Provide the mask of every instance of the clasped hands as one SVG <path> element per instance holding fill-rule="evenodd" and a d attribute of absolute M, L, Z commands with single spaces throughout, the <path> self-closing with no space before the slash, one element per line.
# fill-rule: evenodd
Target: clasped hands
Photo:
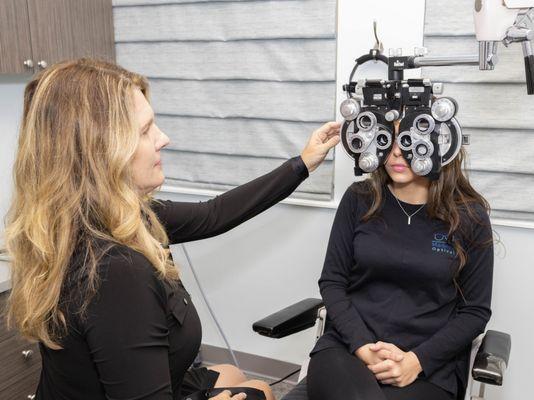
<path fill-rule="evenodd" d="M 422 370 L 420 363 L 415 353 L 411 351 L 405 352 L 393 344 L 379 341 L 380 342 L 366 344 L 356 350 L 355 355 L 364 362 L 373 373 L 378 381 L 382 384 L 386 384 L 399 387 L 403 387 L 412 383 L 417 377 Z"/>

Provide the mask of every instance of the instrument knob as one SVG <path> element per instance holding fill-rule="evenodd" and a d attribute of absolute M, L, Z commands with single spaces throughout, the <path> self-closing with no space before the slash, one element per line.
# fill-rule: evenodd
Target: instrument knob
<path fill-rule="evenodd" d="M 361 156 L 358 164 L 360 169 L 361 169 L 365 172 L 371 172 L 377 169 L 379 165 L 379 161 L 376 155 L 370 154 L 371 153 L 366 153 Z"/>

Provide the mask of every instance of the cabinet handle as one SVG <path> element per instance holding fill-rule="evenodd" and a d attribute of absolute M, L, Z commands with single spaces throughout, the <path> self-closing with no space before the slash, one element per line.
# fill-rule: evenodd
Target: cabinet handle
<path fill-rule="evenodd" d="M 27 398 L 27 399 L 32 400 L 34 400 L 36 396 L 35 394 L 30 394 L 32 395 L 28 395 Z"/>
<path fill-rule="evenodd" d="M 28 360 L 33 354 L 33 350 L 24 350 L 23 349 L 22 354 L 25 360 Z"/>
<path fill-rule="evenodd" d="M 34 66 L 33 60 L 29 59 L 28 59 L 23 62 L 23 65 L 28 68 L 33 68 Z"/>
<path fill-rule="evenodd" d="M 48 65 L 46 61 L 42 60 L 37 63 L 37 64 L 40 68 L 45 69 Z"/>

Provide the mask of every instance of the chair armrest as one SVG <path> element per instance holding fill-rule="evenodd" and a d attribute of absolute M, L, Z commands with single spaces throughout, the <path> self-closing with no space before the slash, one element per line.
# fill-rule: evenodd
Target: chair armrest
<path fill-rule="evenodd" d="M 306 329 L 315 325 L 318 310 L 323 306 L 323 301 L 320 299 L 308 298 L 287 307 L 279 311 L 274 313 L 263 319 L 258 321 L 253 324 L 253 330 L 261 335 L 273 338 L 281 338 Z"/>
<path fill-rule="evenodd" d="M 502 386 L 504 372 L 508 364 L 511 347 L 511 338 L 509 334 L 496 331 L 488 330 L 476 355 L 472 371 L 472 375 L 474 379 L 480 382 Z"/>

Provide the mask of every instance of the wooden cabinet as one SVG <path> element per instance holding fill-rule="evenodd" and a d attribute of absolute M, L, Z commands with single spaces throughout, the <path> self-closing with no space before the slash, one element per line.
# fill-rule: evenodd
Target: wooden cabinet
<path fill-rule="evenodd" d="M 30 29 L 28 21 L 28 10 L 26 0 L 0 0 L 0 73 L 20 73 L 33 71 L 33 63 L 30 68 L 28 64 L 32 63 L 32 52 L 30 34 Z"/>
<path fill-rule="evenodd" d="M 23 72 L 33 73 L 53 63 L 66 59 L 86 56 L 115 61 L 113 21 L 111 0 L 0 0 L 0 73 L 8 73 L 15 74 Z"/>
<path fill-rule="evenodd" d="M 41 360 L 39 350 L 37 344 L 32 344 L 20 337 L 15 331 L 7 330 L 4 315 L 5 303 L 7 296 L 7 292 L 0 293 L 0 309 L 2 312 L 0 315 L 0 399 L 5 400 L 25 400 L 32 399 L 35 393 L 39 379 L 41 367 Z"/>

